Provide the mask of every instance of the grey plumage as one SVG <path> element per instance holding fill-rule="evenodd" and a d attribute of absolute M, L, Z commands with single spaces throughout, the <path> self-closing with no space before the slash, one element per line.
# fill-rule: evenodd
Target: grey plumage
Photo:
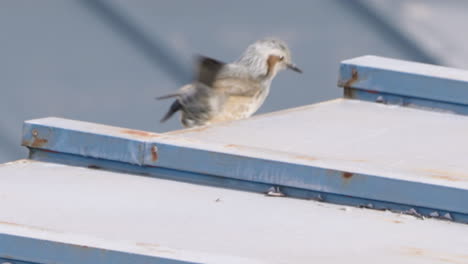
<path fill-rule="evenodd" d="M 186 127 L 191 127 L 205 125 L 217 122 L 246 118 L 254 114 L 263 103 L 269 92 L 271 81 L 279 71 L 288 68 L 298 72 L 302 72 L 291 63 L 291 55 L 287 46 L 283 41 L 276 39 L 264 39 L 256 42 L 249 46 L 237 61 L 227 64 L 211 58 L 200 56 L 198 60 L 197 75 L 193 83 L 183 86 L 177 93 L 160 97 L 157 99 L 177 98 L 161 121 L 165 121 L 178 111 L 181 111 L 181 122 Z"/>

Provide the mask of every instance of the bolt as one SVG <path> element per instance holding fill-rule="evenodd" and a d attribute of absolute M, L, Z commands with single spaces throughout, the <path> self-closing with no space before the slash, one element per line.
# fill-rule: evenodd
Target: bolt
<path fill-rule="evenodd" d="M 32 130 L 32 134 L 34 137 L 38 136 L 38 131 L 35 129 Z"/>

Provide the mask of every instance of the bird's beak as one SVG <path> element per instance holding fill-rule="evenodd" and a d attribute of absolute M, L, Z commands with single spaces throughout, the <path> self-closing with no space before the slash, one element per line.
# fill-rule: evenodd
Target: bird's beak
<path fill-rule="evenodd" d="M 296 65 L 292 64 L 287 64 L 287 68 L 296 72 L 301 73 L 302 73 L 302 70 L 297 67 Z"/>

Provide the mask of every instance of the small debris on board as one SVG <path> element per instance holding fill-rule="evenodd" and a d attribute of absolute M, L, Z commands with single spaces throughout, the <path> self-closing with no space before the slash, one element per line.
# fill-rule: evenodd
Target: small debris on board
<path fill-rule="evenodd" d="M 443 215 L 442 218 L 449 220 L 453 220 L 453 219 L 450 213 L 447 213 Z"/>
<path fill-rule="evenodd" d="M 423 220 L 425 219 L 424 216 L 417 212 L 416 209 L 412 208 L 411 208 L 408 210 L 403 212 L 403 214 L 411 215 L 419 219 Z"/>
<path fill-rule="evenodd" d="M 339 209 L 345 211 L 347 212 L 350 212 L 352 209 L 349 207 L 343 207 Z"/>
<path fill-rule="evenodd" d="M 429 215 L 432 217 L 439 217 L 440 216 L 438 212 L 434 211 L 435 212 L 431 212 Z"/>
<path fill-rule="evenodd" d="M 285 195 L 285 194 L 281 192 L 279 187 L 277 186 L 274 186 L 270 187 L 267 191 L 266 195 L 268 196 L 277 197 L 284 197 Z"/>

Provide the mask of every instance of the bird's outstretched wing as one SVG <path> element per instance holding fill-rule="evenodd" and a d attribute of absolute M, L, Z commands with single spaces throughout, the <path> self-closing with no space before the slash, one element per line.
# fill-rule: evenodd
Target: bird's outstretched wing
<path fill-rule="evenodd" d="M 200 82 L 210 87 L 212 87 L 213 82 L 214 82 L 221 71 L 226 64 L 222 62 L 215 59 L 199 55 L 197 58 L 198 62 L 197 68 L 197 72 L 196 81 Z"/>
<path fill-rule="evenodd" d="M 194 82 L 199 82 L 204 84 L 209 87 L 211 87 L 219 74 L 223 68 L 226 64 L 222 62 L 215 59 L 200 55 L 197 55 L 197 64 L 195 78 Z M 184 91 L 184 89 L 180 89 L 178 92 L 171 94 L 156 97 L 157 100 L 167 99 L 180 96 Z"/>
<path fill-rule="evenodd" d="M 224 63 L 209 57 L 198 55 L 197 58 L 197 65 L 194 83 L 200 83 L 204 85 L 187 85 L 183 87 L 176 93 L 157 97 L 158 100 L 178 97 L 173 103 L 168 111 L 161 120 L 162 123 L 167 120 L 178 111 L 187 108 L 192 108 L 196 106 L 198 110 L 200 104 L 205 101 L 206 94 L 210 92 L 206 90 L 211 88 L 219 73 L 225 65 Z M 198 104 L 197 101 L 201 101 Z"/>

